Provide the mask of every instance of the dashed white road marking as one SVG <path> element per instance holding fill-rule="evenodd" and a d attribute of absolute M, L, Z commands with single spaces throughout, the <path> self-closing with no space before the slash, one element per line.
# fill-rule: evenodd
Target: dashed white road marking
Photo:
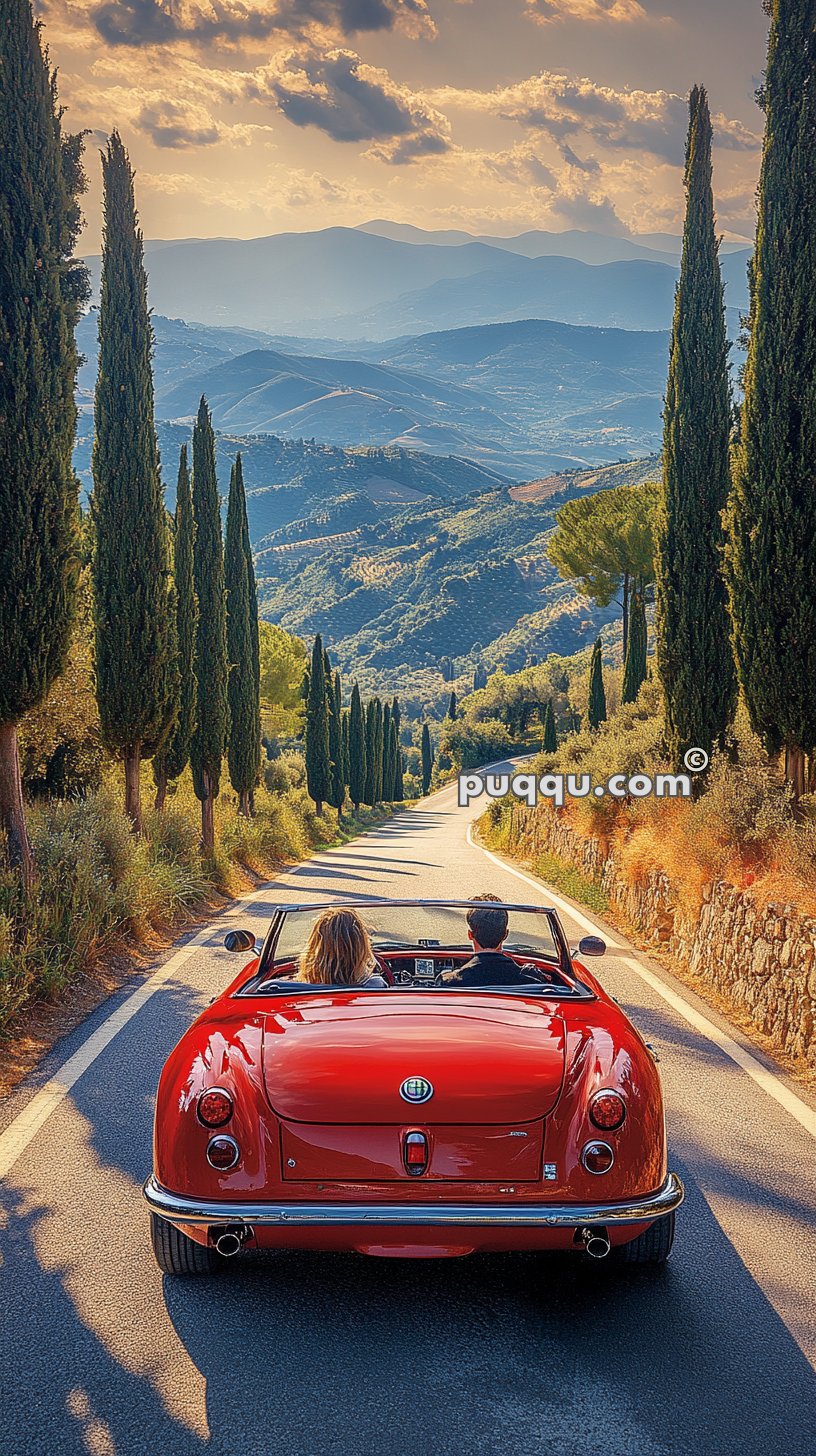
<path fill-rule="evenodd" d="M 800 1124 L 811 1137 L 816 1138 L 816 1112 L 746 1049 L 699 1012 L 649 970 L 638 963 L 619 942 L 607 938 L 609 948 L 617 952 L 624 965 L 644 981 L 693 1028 L 716 1046 L 737 1065 L 769 1096 Z M 595 923 L 551 890 L 549 885 L 524 873 L 476 842 L 469 824 L 467 831 L 467 841 L 472 847 L 477 848 L 499 867 L 540 892 L 544 890 L 552 904 L 588 932 L 595 934 L 602 930 L 606 939 L 606 928 Z"/>

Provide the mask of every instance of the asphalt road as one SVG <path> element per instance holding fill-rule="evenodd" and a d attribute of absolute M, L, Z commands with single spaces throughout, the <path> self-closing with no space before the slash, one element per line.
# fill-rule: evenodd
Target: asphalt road
<path fill-rule="evenodd" d="M 150 1167 L 153 1094 L 164 1058 L 198 1009 L 234 975 L 236 962 L 222 948 L 223 916 L 182 955 L 162 958 L 170 972 L 148 999 L 151 982 L 133 981 L 64 1041 L 0 1113 L 0 1168 L 15 1159 L 0 1187 L 0 1447 L 1 1456 L 204 1456 L 499 1456 L 704 1456 L 814 1455 L 816 1451 L 816 1143 L 777 1068 L 756 1052 L 751 1076 L 723 1050 L 723 1032 L 743 1049 L 746 1040 L 666 973 L 624 946 L 599 963 L 604 981 L 659 1050 L 668 1106 L 671 1162 L 687 1184 L 674 1255 L 664 1271 L 619 1271 L 558 1256 L 495 1256 L 426 1263 L 298 1254 L 245 1256 L 212 1281 L 163 1280 L 152 1259 L 140 1186 Z M 271 901 L 362 894 L 461 898 L 489 888 L 507 898 L 552 899 L 545 887 L 526 886 L 465 839 L 468 819 L 450 789 L 359 839 L 296 868 L 228 921 L 261 930 Z M 63 1082 L 48 1081 L 74 1055 Z M 582 927 L 564 916 L 571 936 Z"/>

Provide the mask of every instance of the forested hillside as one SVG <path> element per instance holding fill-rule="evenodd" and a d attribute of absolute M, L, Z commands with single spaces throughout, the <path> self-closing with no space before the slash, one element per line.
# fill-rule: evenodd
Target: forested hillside
<path fill-rule="evenodd" d="M 443 659 L 457 659 L 459 672 L 483 663 L 491 669 L 517 670 L 533 657 L 577 651 L 617 614 L 615 608 L 595 608 L 558 577 L 545 552 L 558 508 L 570 499 L 625 483 L 632 484 L 659 476 L 659 459 L 650 458 L 598 471 L 574 472 L 536 483 L 529 499 L 515 499 L 525 488 L 478 490 L 463 500 L 446 503 L 424 501 L 392 512 L 380 521 L 354 525 L 355 497 L 301 524 L 302 538 L 295 541 L 291 526 L 257 543 L 256 564 L 262 614 L 301 635 L 321 629 L 344 670 L 369 687 L 378 684 L 385 692 L 398 690 L 408 675 L 427 670 L 439 681 Z"/>

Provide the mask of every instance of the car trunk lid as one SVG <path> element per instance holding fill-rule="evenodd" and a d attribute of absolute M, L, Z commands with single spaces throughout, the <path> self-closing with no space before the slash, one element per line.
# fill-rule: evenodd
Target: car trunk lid
<path fill-rule="evenodd" d="M 326 993 L 291 998 L 266 1016 L 262 1065 L 266 1094 L 273 1111 L 286 1123 L 343 1126 L 515 1128 L 544 1118 L 557 1102 L 564 1074 L 565 1034 L 563 1021 L 540 1000 L 496 993 L 438 992 L 404 992 Z M 422 1100 L 411 1101 L 411 1079 L 420 1079 L 432 1089 Z"/>

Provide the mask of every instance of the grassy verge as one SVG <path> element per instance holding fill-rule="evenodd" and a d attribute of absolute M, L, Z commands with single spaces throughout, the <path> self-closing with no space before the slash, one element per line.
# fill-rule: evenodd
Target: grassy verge
<path fill-rule="evenodd" d="M 144 838 L 134 838 L 122 810 L 120 787 L 115 779 L 83 800 L 53 802 L 31 808 L 29 820 L 39 878 L 35 894 L 25 902 L 17 875 L 0 859 L 0 1041 L 25 1020 L 26 1014 L 39 1003 L 68 1001 L 75 983 L 91 980 L 101 964 L 119 954 L 157 948 L 169 935 L 258 880 L 268 878 L 284 865 L 305 859 L 315 850 L 342 843 L 388 817 L 390 809 L 383 807 L 342 815 L 329 808 L 319 817 L 294 769 L 285 783 L 257 790 L 254 819 L 241 818 L 230 795 L 222 794 L 217 811 L 217 844 L 214 854 L 203 857 L 198 846 L 200 810 L 188 777 L 183 778 L 161 814 L 147 813 Z M 151 786 L 146 776 L 143 786 L 144 803 L 151 803 Z"/>
<path fill-rule="evenodd" d="M 599 885 L 572 865 L 550 852 L 539 853 L 536 857 L 520 860 L 510 824 L 509 804 L 505 801 L 494 801 L 478 822 L 479 837 L 484 844 L 505 854 L 510 858 L 522 862 L 545 881 L 570 898 L 601 917 L 609 913 L 609 899 Z"/>

